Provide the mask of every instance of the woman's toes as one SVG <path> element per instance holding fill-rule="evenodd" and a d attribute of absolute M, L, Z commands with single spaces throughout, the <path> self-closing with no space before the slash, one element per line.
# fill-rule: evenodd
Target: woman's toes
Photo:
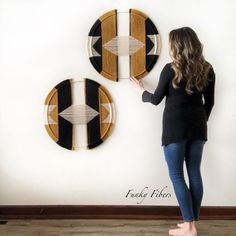
<path fill-rule="evenodd" d="M 170 229 L 169 231 L 169 235 L 178 235 L 178 229 Z"/>
<path fill-rule="evenodd" d="M 173 230 L 169 229 L 169 235 L 173 235 L 172 236 L 174 235 Z"/>

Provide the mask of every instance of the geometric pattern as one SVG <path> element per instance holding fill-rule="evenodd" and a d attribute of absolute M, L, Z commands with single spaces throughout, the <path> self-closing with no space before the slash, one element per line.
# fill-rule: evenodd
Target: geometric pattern
<path fill-rule="evenodd" d="M 131 55 L 137 52 L 139 49 L 144 47 L 145 45 L 140 41 L 136 39 L 131 36 L 118 36 L 120 37 L 116 37 L 104 44 L 103 47 L 105 48 L 112 53 L 119 56 L 120 55 Z"/>
<path fill-rule="evenodd" d="M 87 105 L 72 105 L 59 113 L 59 115 L 73 124 L 86 124 L 95 117 L 99 114 L 97 111 Z"/>
<path fill-rule="evenodd" d="M 82 81 L 75 81 L 72 79 L 64 80 L 53 88 L 48 95 L 45 101 L 45 127 L 50 137 L 59 145 L 67 149 L 74 150 L 81 148 L 85 148 L 90 149 L 96 147 L 109 137 L 114 126 L 115 118 L 115 111 L 114 104 L 111 97 L 106 88 L 95 81 L 86 78 Z"/>
<path fill-rule="evenodd" d="M 113 81 L 119 81 L 120 75 L 120 65 L 119 61 L 122 60 L 122 56 L 128 56 L 129 62 L 129 76 L 134 76 L 138 79 L 143 78 L 148 73 L 149 73 L 156 63 L 160 53 L 160 36 L 156 27 L 149 17 L 140 11 L 131 8 L 128 13 L 120 13 L 115 9 L 104 14 L 95 22 L 90 31 L 88 37 L 88 53 L 90 61 L 94 68 L 102 75 L 106 78 Z M 119 20 L 123 14 L 129 14 L 129 18 L 125 22 L 121 24 Z M 127 24 L 127 29 L 125 35 L 118 30 Z"/>

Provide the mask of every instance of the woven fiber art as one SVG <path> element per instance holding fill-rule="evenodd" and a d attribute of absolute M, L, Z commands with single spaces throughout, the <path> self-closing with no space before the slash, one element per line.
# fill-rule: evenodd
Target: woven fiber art
<path fill-rule="evenodd" d="M 76 81 L 72 79 L 64 80 L 53 88 L 48 95 L 45 101 L 45 126 L 48 133 L 53 140 L 59 145 L 67 149 L 72 150 L 80 148 L 85 148 L 90 149 L 95 147 L 102 143 L 109 135 L 114 125 L 115 111 L 112 99 L 106 88 L 95 81 L 86 78 L 82 81 Z"/>
<path fill-rule="evenodd" d="M 160 54 L 160 37 L 157 29 L 149 17 L 140 11 L 134 9 L 130 9 L 129 12 L 119 12 L 116 10 L 112 10 L 104 14 L 95 22 L 90 31 L 88 37 L 88 52 L 90 60 L 94 68 L 102 75 L 106 78 L 113 81 L 117 81 L 121 78 L 125 78 L 132 75 L 139 79 L 143 78 L 154 66 Z"/>

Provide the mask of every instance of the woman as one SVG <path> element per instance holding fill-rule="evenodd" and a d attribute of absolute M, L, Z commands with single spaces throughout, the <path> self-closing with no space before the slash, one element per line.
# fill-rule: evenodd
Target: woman
<path fill-rule="evenodd" d="M 175 229 L 169 229 L 169 235 L 174 235 L 197 236 L 196 222 L 199 218 L 200 209 L 203 193 L 203 186 L 200 169 L 203 149 L 204 145 L 207 140 L 207 124 L 214 102 L 215 73 L 211 65 L 204 59 L 203 52 L 203 47 L 196 34 L 190 27 L 183 27 L 178 29 L 172 30 L 169 34 L 169 52 L 172 62 L 165 65 L 161 73 L 159 81 L 154 93 L 145 90 L 142 82 L 133 77 L 130 77 L 131 84 L 141 92 L 143 102 L 149 102 L 157 106 L 166 96 L 165 107 L 163 117 L 162 144 L 170 178 L 178 201 L 182 216 L 184 222 Z M 184 178 L 183 166 L 185 160 L 189 181 L 189 189 Z"/>

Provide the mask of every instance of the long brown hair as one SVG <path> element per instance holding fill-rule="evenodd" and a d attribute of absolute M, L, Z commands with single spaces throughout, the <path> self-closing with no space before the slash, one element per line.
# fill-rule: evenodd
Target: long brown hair
<path fill-rule="evenodd" d="M 186 80 L 186 87 L 185 89 L 188 94 L 193 94 L 193 88 L 195 87 L 198 91 L 202 91 L 207 84 L 207 76 L 211 66 L 205 59 L 203 55 L 203 46 L 194 30 L 188 27 L 183 27 L 170 31 L 169 36 L 170 50 L 171 56 L 173 60 L 172 67 L 175 72 L 175 76 L 172 81 L 173 88 L 177 88 L 180 81 L 184 79 Z"/>

